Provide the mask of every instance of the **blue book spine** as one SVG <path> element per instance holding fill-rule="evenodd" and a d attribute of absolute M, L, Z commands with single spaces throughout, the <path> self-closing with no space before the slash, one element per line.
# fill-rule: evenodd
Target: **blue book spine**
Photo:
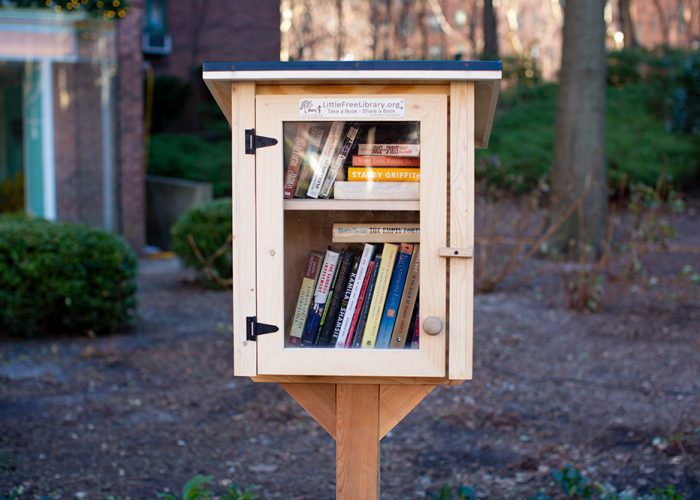
<path fill-rule="evenodd" d="M 377 336 L 375 348 L 388 348 L 396 321 L 398 309 L 400 305 L 402 295 L 410 263 L 413 250 L 413 244 L 405 243 L 400 246 L 398 256 L 394 267 L 385 305 Z"/>

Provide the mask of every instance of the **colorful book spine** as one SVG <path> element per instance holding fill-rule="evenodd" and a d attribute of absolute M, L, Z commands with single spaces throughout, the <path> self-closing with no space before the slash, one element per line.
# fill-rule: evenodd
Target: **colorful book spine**
<path fill-rule="evenodd" d="M 420 280 L 420 255 L 419 246 L 417 243 L 414 247 L 409 268 L 401 298 L 400 305 L 396 316 L 396 320 L 389 345 L 390 348 L 404 348 L 411 324 L 412 314 L 416 301 L 419 290 Z"/>
<path fill-rule="evenodd" d="M 408 168 L 392 167 L 388 168 L 366 167 L 349 167 L 347 180 L 351 182 L 420 182 L 420 168 Z"/>
<path fill-rule="evenodd" d="M 420 321 L 419 302 L 419 298 L 417 298 L 414 313 L 413 331 L 413 335 L 411 341 L 411 348 L 419 348 L 420 342 Z"/>
<path fill-rule="evenodd" d="M 420 158 L 416 157 L 404 157 L 382 156 L 367 156 L 353 155 L 352 160 L 352 167 L 420 167 Z"/>
<path fill-rule="evenodd" d="M 311 252 L 309 255 L 298 298 L 290 330 L 289 341 L 289 346 L 296 346 L 300 344 L 309 309 L 313 295 L 316 282 L 321 266 L 323 255 L 318 252 Z"/>
<path fill-rule="evenodd" d="M 420 223 L 334 223 L 332 229 L 332 243 L 383 243 L 387 242 L 396 243 L 408 242 L 409 243 L 418 243 L 420 239 Z"/>
<path fill-rule="evenodd" d="M 309 132 L 311 127 L 309 123 L 302 122 L 298 124 L 294 146 L 289 159 L 284 185 L 284 198 L 289 199 L 293 198 L 305 152 L 309 141 Z"/>
<path fill-rule="evenodd" d="M 318 168 L 318 152 L 325 131 L 323 127 L 312 127 L 309 133 L 308 147 L 304 156 L 294 192 L 294 197 L 301 198 L 305 197 L 315 170 Z"/>
<path fill-rule="evenodd" d="M 358 266 L 360 261 L 356 261 L 351 272 L 345 289 L 343 294 L 343 298 L 341 302 L 340 309 L 337 316 L 331 339 L 329 343 L 332 346 L 336 346 L 342 327 L 344 321 L 346 317 L 348 305 L 351 296 L 352 290 L 356 282 Z"/>
<path fill-rule="evenodd" d="M 389 287 L 383 313 L 377 335 L 375 346 L 377 348 L 388 348 L 396 321 L 406 278 L 408 274 L 413 251 L 413 244 L 405 243 L 400 245 Z"/>
<path fill-rule="evenodd" d="M 373 259 L 369 264 L 363 282 L 361 290 L 349 330 L 344 347 L 348 348 L 353 347 L 355 336 L 357 331 L 357 327 L 361 313 L 367 294 L 368 285 L 374 268 L 375 261 Z M 361 340 L 361 332 L 360 334 L 360 342 Z"/>
<path fill-rule="evenodd" d="M 327 173 L 320 190 L 320 198 L 328 198 L 339 171 L 341 170 L 357 136 L 359 129 L 359 123 L 353 122 L 348 130 L 341 146 Z"/>
<path fill-rule="evenodd" d="M 358 155 L 372 155 L 391 156 L 414 157 L 418 157 L 420 154 L 420 145 L 412 144 L 358 144 Z"/>
<path fill-rule="evenodd" d="M 331 340 L 336 319 L 338 315 L 354 259 L 354 255 L 350 252 L 341 252 L 337 271 L 327 299 L 328 306 L 324 309 L 324 313 L 321 322 L 319 335 L 315 345 L 322 346 L 332 345 Z"/>
<path fill-rule="evenodd" d="M 420 182 L 362 182 L 336 181 L 334 185 L 334 198 L 346 200 L 420 200 Z"/>
<path fill-rule="evenodd" d="M 359 298 L 365 279 L 368 267 L 374 255 L 375 249 L 374 245 L 369 244 L 365 244 L 359 261 L 355 280 L 351 290 L 343 320 L 340 326 L 335 347 L 345 347 L 347 344 L 347 340 L 352 322 L 357 306 Z"/>
<path fill-rule="evenodd" d="M 381 254 L 377 254 L 373 262 L 373 268 L 369 280 L 366 294 L 364 298 L 361 312 L 359 318 L 352 345 L 355 348 L 360 348 L 361 346 L 371 302 L 373 296 L 379 269 L 381 265 Z"/>
<path fill-rule="evenodd" d="M 312 198 L 318 198 L 324 181 L 327 174 L 341 138 L 344 122 L 333 122 L 323 147 L 321 155 L 312 177 L 307 191 L 306 196 Z"/>
<path fill-rule="evenodd" d="M 340 254 L 331 250 L 327 250 L 324 259 L 314 293 L 314 297 L 307 319 L 301 339 L 301 347 L 314 346 L 319 330 L 320 323 L 331 287 L 337 266 Z"/>
<path fill-rule="evenodd" d="M 389 286 L 398 250 L 398 246 L 394 244 L 386 243 L 383 248 L 380 268 L 378 273 L 374 291 L 362 340 L 362 348 L 374 348 Z"/>

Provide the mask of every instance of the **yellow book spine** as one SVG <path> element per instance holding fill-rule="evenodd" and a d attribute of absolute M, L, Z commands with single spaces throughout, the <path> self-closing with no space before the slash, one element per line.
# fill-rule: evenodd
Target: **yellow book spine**
<path fill-rule="evenodd" d="M 385 168 L 363 167 L 348 167 L 348 181 L 359 181 L 364 182 L 368 181 L 381 182 L 420 182 L 420 168 L 401 168 L 395 167 Z"/>
<path fill-rule="evenodd" d="M 395 261 L 398 251 L 398 245 L 386 243 L 383 248 L 380 267 L 378 272 L 374 291 L 371 301 L 366 324 L 362 340 L 362 348 L 373 348 L 375 344 L 379 326 L 381 319 Z"/>

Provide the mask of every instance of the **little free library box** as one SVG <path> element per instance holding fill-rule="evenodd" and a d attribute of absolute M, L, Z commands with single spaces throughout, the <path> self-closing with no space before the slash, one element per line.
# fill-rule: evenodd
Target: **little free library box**
<path fill-rule="evenodd" d="M 234 374 L 259 381 L 280 383 L 337 441 L 337 493 L 339 498 L 374 498 L 378 496 L 378 441 L 437 385 L 458 383 L 472 377 L 474 201 L 474 149 L 487 146 L 495 110 L 501 73 L 501 62 L 471 61 L 368 61 L 364 62 L 205 62 L 203 78 L 232 127 L 234 322 L 233 326 Z"/>

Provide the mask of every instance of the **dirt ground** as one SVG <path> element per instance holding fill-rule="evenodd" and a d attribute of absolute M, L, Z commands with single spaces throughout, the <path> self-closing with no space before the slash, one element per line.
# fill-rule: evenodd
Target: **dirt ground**
<path fill-rule="evenodd" d="M 659 278 L 657 285 L 608 282 L 602 311 L 594 314 L 567 311 L 556 265 L 533 260 L 534 275 L 526 280 L 506 280 L 495 293 L 476 296 L 474 380 L 457 387 L 438 388 L 381 442 L 382 499 L 429 497 L 444 485 L 471 485 L 482 498 L 523 498 L 541 491 L 561 497 L 550 473 L 570 463 L 591 479 L 640 493 L 671 484 L 688 498 L 700 498 L 700 287 L 681 275 L 684 265 L 700 269 L 698 253 L 654 255 L 648 263 Z M 278 387 L 231 377 L 231 293 L 207 291 L 187 281 L 175 261 L 141 262 L 138 325 L 130 331 L 99 339 L 75 338 L 0 341 L 0 496 L 23 484 L 27 497 L 76 498 L 153 498 L 167 489 L 178 491 L 193 474 L 213 475 L 222 486 L 232 481 L 253 488 L 261 498 L 334 498 L 334 441 Z M 678 222 L 679 244 L 700 245 L 700 204 L 696 201 Z"/>

